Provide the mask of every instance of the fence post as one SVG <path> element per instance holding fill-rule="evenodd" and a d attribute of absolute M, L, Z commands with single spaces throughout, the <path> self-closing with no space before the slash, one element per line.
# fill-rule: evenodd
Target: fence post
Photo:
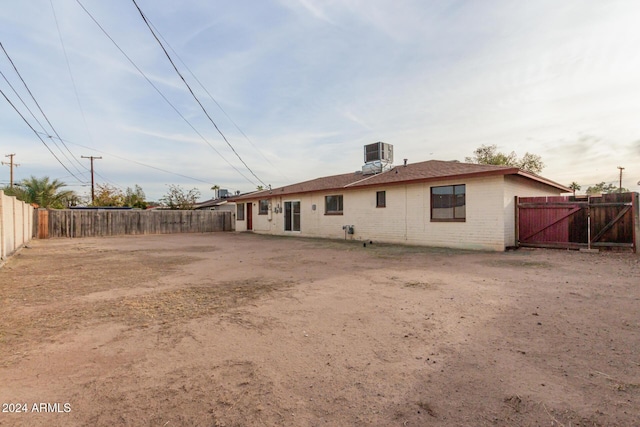
<path fill-rule="evenodd" d="M 4 195 L 4 191 L 0 189 L 0 260 L 6 259 L 5 248 L 5 236 L 4 215 L 4 205 L 3 203 L 5 198 Z"/>
<path fill-rule="evenodd" d="M 12 232 L 13 236 L 13 245 L 12 252 L 16 251 L 20 245 L 18 239 L 18 218 L 17 211 L 18 203 L 17 198 L 11 196 L 12 202 L 12 216 L 13 228 Z"/>
<path fill-rule="evenodd" d="M 31 238 L 38 238 L 38 226 L 39 222 L 38 213 L 38 208 L 34 208 L 31 213 L 32 213 L 32 223 L 31 234 Z"/>
<path fill-rule="evenodd" d="M 639 194 L 635 191 L 632 195 L 632 213 L 634 222 L 633 233 L 633 241 L 634 251 L 637 255 L 638 251 L 638 239 L 640 236 L 640 212 L 639 205 L 640 207 Z"/>
<path fill-rule="evenodd" d="M 591 205 L 590 201 L 592 196 L 588 196 L 587 201 L 588 199 L 587 210 L 587 244 L 588 242 L 587 250 L 591 252 Z"/>
<path fill-rule="evenodd" d="M 515 205 L 514 213 L 515 217 L 514 221 L 515 231 L 515 247 L 518 248 L 520 247 L 519 242 L 519 198 L 518 196 L 514 196 L 514 207 Z"/>

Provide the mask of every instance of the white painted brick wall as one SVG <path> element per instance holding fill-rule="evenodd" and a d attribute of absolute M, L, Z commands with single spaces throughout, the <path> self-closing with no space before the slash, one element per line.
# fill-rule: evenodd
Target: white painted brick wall
<path fill-rule="evenodd" d="M 371 187 L 373 188 L 325 192 L 271 198 L 271 208 L 280 207 L 284 212 L 284 201 L 301 201 L 301 233 L 284 232 L 284 213 L 272 213 L 270 222 L 267 215 L 258 215 L 258 200 L 254 201 L 254 231 L 259 233 L 280 234 L 292 234 L 312 237 L 345 238 L 344 225 L 355 226 L 355 235 L 346 235 L 350 239 L 406 244 L 503 251 L 505 247 L 515 243 L 513 195 L 557 195 L 548 188 L 525 179 L 498 176 L 482 178 L 473 178 L 465 180 L 446 180 L 421 184 Z M 466 222 L 430 222 L 430 188 L 436 186 L 466 184 Z M 343 215 L 324 215 L 325 196 L 343 194 Z M 376 208 L 376 191 L 386 191 L 386 208 Z M 242 232 L 242 221 L 235 228 Z M 311 209 L 315 203 L 316 209 Z"/>

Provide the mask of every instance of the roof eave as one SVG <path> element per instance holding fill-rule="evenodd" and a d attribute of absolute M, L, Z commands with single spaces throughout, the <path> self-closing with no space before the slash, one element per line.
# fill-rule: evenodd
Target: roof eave
<path fill-rule="evenodd" d="M 253 200 L 265 195 L 272 196 L 299 194 L 308 194 L 321 192 L 338 191 L 380 186 L 390 186 L 439 181 L 455 179 L 472 178 L 484 176 L 494 176 L 512 174 L 517 174 L 518 168 L 505 168 L 495 170 L 440 176 L 421 178 L 402 180 L 403 181 L 376 183 L 366 184 L 362 182 L 381 175 L 382 174 L 378 174 L 340 186 L 327 187 L 319 189 L 297 191 L 293 192 L 286 192 L 278 191 L 287 187 L 282 187 L 271 190 L 265 190 L 247 194 L 230 199 L 232 201 Z M 389 174 L 394 168 L 384 172 Z"/>
<path fill-rule="evenodd" d="M 382 186 L 401 185 L 418 183 L 455 180 L 480 177 L 505 175 L 516 174 L 519 170 L 516 168 L 505 168 L 501 169 L 464 173 L 453 174 L 444 176 L 439 176 L 416 178 L 393 182 L 364 184 L 348 187 L 351 188 L 362 188 L 378 186 Z"/>
<path fill-rule="evenodd" d="M 517 176 L 518 175 L 528 178 L 541 183 L 558 189 L 564 192 L 569 193 L 573 192 L 573 190 L 569 188 L 554 181 L 545 178 L 533 173 L 526 171 L 522 170 L 518 170 Z"/>
<path fill-rule="evenodd" d="M 226 199 L 230 202 L 234 202 L 240 200 L 250 200 L 255 198 L 263 194 L 269 194 L 276 190 L 270 190 L 266 189 L 268 190 L 260 190 L 248 193 L 233 197 L 229 197 Z"/>
<path fill-rule="evenodd" d="M 561 190 L 563 192 L 572 192 L 572 190 L 560 184 L 532 173 L 520 169 L 516 167 L 505 167 L 499 169 L 479 171 L 475 172 L 453 174 L 444 176 L 437 176 L 408 179 L 392 182 L 366 182 L 373 181 L 382 174 L 374 175 L 339 186 L 335 186 L 318 189 L 296 191 L 292 192 L 284 191 L 287 187 L 282 187 L 271 190 L 265 190 L 259 191 L 228 199 L 233 202 L 238 201 L 254 200 L 266 196 L 270 197 L 283 195 L 284 196 L 296 194 L 307 194 L 323 192 L 338 191 L 384 186 L 393 186 L 428 182 L 445 181 L 483 177 L 513 175 L 521 176 L 551 187 Z M 391 173 L 397 166 L 383 173 Z"/>

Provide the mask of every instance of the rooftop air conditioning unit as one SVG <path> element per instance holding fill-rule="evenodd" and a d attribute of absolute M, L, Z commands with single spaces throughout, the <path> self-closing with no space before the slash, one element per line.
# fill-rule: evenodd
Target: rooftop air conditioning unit
<path fill-rule="evenodd" d="M 364 146 L 364 162 L 367 163 L 374 162 L 393 163 L 393 145 L 387 143 L 381 142 L 375 142 L 377 143 L 369 144 Z"/>

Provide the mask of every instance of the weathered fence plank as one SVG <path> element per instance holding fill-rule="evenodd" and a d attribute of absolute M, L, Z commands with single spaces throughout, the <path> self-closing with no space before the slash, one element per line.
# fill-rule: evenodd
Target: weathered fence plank
<path fill-rule="evenodd" d="M 84 210 L 66 209 L 64 210 L 40 210 L 38 217 L 38 238 L 57 237 L 94 237 L 124 235 L 152 234 L 191 233 L 227 231 L 232 231 L 232 223 L 231 212 L 225 211 L 199 211 L 193 210 L 177 211 L 151 210 L 147 211 L 133 210 L 96 210 L 88 209 Z"/>
<path fill-rule="evenodd" d="M 637 239 L 640 226 L 638 219 L 638 193 L 615 193 L 600 196 L 582 197 L 578 198 L 569 196 L 549 197 L 526 197 L 518 198 L 518 223 L 517 228 L 519 246 L 577 248 L 592 246 L 608 248 L 631 248 L 634 252 L 638 251 Z"/>
<path fill-rule="evenodd" d="M 49 237 L 49 218 L 48 211 L 46 210 L 39 209 L 37 212 L 38 233 L 36 237 L 40 239 Z"/>

